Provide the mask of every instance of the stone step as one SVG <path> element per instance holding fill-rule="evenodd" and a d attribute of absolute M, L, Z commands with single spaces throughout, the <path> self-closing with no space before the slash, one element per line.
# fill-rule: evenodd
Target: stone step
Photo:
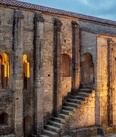
<path fill-rule="evenodd" d="M 49 124 L 48 123 L 45 127 L 46 129 L 51 131 L 56 132 L 58 133 L 60 130 L 60 128 Z"/>
<path fill-rule="evenodd" d="M 90 89 L 85 89 L 87 88 L 83 89 L 85 88 L 81 89 L 80 88 L 80 92 L 83 92 L 92 93 L 92 90 Z"/>
<path fill-rule="evenodd" d="M 74 99 L 69 99 L 66 101 L 74 103 L 81 104 L 82 100 Z"/>
<path fill-rule="evenodd" d="M 61 128 L 65 125 L 62 123 L 50 120 L 49 123 L 50 124 L 57 127 Z"/>
<path fill-rule="evenodd" d="M 45 129 L 44 132 L 44 134 L 49 136 L 52 137 L 58 137 L 58 133 Z"/>
<path fill-rule="evenodd" d="M 40 135 L 40 137 L 49 137 L 51 136 L 45 135 Z"/>
<path fill-rule="evenodd" d="M 84 100 L 87 98 L 82 96 L 76 95 L 71 95 L 70 98 L 76 99 L 84 101 Z"/>
<path fill-rule="evenodd" d="M 79 104 L 75 103 L 73 103 L 65 101 L 64 104 L 67 106 L 75 107 L 75 108 L 79 106 Z"/>
<path fill-rule="evenodd" d="M 65 124 L 66 122 L 67 121 L 63 118 L 57 117 L 52 117 L 52 120 L 56 121 L 54 122 L 59 122 Z"/>
<path fill-rule="evenodd" d="M 78 96 L 89 97 L 89 93 L 84 92 L 80 92 L 79 91 Z"/>
<path fill-rule="evenodd" d="M 73 107 L 67 106 L 64 105 L 61 107 L 65 110 L 69 110 L 73 111 L 77 108 Z"/>
<path fill-rule="evenodd" d="M 61 113 L 69 115 L 72 115 L 73 111 L 69 110 L 62 109 Z"/>
<path fill-rule="evenodd" d="M 69 117 L 69 115 L 67 114 L 60 113 L 59 116 L 60 117 L 65 119 L 66 121 Z"/>

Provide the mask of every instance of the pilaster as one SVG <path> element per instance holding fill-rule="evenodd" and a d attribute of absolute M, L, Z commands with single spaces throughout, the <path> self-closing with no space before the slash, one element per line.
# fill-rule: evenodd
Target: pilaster
<path fill-rule="evenodd" d="M 17 137 L 23 137 L 23 58 L 22 60 L 23 54 L 23 33 L 24 21 L 24 17 L 21 10 L 17 9 L 19 10 L 15 10 L 14 17 L 14 42 L 13 46 L 14 56 L 14 63 L 13 61 L 14 65 L 13 67 L 14 69 L 13 68 L 14 81 L 12 87 L 14 90 L 15 109 L 15 121 L 14 119 L 15 123 L 14 122 L 15 129 L 15 133 Z"/>
<path fill-rule="evenodd" d="M 54 114 L 57 115 L 58 115 L 61 110 L 62 104 L 62 98 L 61 83 L 61 26 L 62 24 L 60 20 L 59 19 L 55 19 L 54 22 Z"/>
<path fill-rule="evenodd" d="M 74 90 L 79 89 L 80 83 L 80 29 L 79 25 L 76 21 L 72 21 L 72 91 L 76 91 Z"/>
<path fill-rule="evenodd" d="M 43 73 L 43 59 L 44 53 L 43 55 L 44 41 L 44 19 L 41 14 L 36 13 L 35 16 L 34 24 L 35 26 L 35 32 L 34 37 L 35 37 L 34 41 L 36 42 L 34 44 L 35 48 L 34 46 L 35 58 L 35 63 L 34 61 L 35 71 L 34 69 L 35 73 L 35 90 L 34 94 L 35 94 L 34 98 L 35 100 L 34 99 L 35 104 L 34 102 L 35 114 L 35 119 L 34 119 L 36 134 L 42 133 L 41 132 L 43 128 L 44 120 L 44 113 L 43 109 L 44 103 L 44 89 L 43 85 L 44 80 Z"/>

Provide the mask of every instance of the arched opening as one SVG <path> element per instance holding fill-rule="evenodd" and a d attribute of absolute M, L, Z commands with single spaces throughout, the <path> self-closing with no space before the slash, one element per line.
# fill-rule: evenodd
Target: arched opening
<path fill-rule="evenodd" d="M 62 76 L 65 77 L 71 76 L 70 75 L 70 67 L 71 61 L 69 55 L 65 54 L 62 54 Z"/>
<path fill-rule="evenodd" d="M 24 85 L 24 89 L 27 89 L 28 87 L 28 81 L 30 77 L 30 63 L 28 61 L 28 57 L 25 53 L 23 56 L 23 71 L 24 81 L 23 79 L 24 84 L 22 85 Z"/>
<path fill-rule="evenodd" d="M 9 72 L 9 59 L 7 54 L 5 53 L 1 53 L 0 56 L 0 87 L 3 88 L 7 88 L 8 86 Z"/>
<path fill-rule="evenodd" d="M 3 113 L 1 114 L 0 115 L 0 125 L 7 125 L 8 123 L 8 114 L 7 113 Z"/>
<path fill-rule="evenodd" d="M 25 116 L 24 119 L 23 126 L 24 132 L 24 136 L 26 137 L 30 137 L 32 132 L 32 118 L 29 116 Z"/>
<path fill-rule="evenodd" d="M 92 55 L 89 53 L 85 53 L 85 55 L 84 53 L 82 57 L 81 68 L 81 83 L 82 87 L 90 87 L 91 88 L 93 86 L 94 82 L 94 67 Z"/>

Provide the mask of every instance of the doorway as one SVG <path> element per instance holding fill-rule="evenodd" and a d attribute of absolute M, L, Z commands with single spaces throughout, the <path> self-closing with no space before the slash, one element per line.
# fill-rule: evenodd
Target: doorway
<path fill-rule="evenodd" d="M 30 116 L 26 116 L 25 115 L 24 120 L 23 124 L 24 122 L 24 128 L 23 126 L 24 132 L 24 137 L 31 137 L 32 129 L 32 118 Z"/>
<path fill-rule="evenodd" d="M 92 55 L 89 53 L 85 53 L 82 55 L 81 70 L 81 86 L 84 88 L 92 88 L 92 87 L 94 83 L 94 65 Z"/>

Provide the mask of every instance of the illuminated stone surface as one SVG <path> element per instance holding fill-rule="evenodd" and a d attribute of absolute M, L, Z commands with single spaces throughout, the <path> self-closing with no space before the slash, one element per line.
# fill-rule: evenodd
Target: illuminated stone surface
<path fill-rule="evenodd" d="M 0 55 L 0 135 L 6 135 L 14 133 L 16 137 L 26 137 L 30 135 L 36 136 L 41 134 L 51 136 L 63 136 L 64 134 L 81 135 L 81 134 L 88 135 L 104 134 L 112 133 L 116 131 L 116 55 L 116 22 L 78 14 L 30 4 L 20 2 L 13 0 L 10 1 L 6 0 L 0 0 L 0 54 L 5 53 L 8 57 L 7 62 L 3 68 L 2 58 Z M 7 86 L 2 86 L 4 80 Z M 24 54 L 26 57 L 23 61 Z"/>

